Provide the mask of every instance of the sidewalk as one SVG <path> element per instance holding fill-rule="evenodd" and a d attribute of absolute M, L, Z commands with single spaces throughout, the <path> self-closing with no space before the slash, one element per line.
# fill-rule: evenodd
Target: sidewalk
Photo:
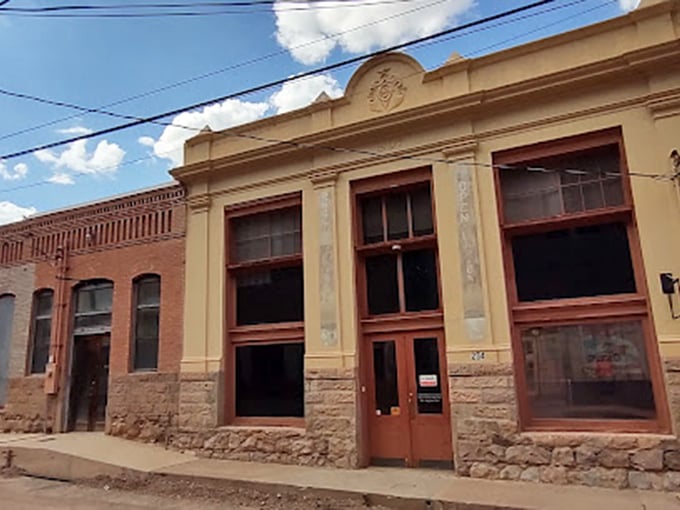
<path fill-rule="evenodd" d="M 368 501 L 399 509 L 434 508 L 470 509 L 601 510 L 612 508 L 619 510 L 680 510 L 680 498 L 675 494 L 513 482 L 499 482 L 456 477 L 453 473 L 445 471 L 375 468 L 348 470 L 203 459 L 194 456 L 166 450 L 159 446 L 142 444 L 97 433 L 71 433 L 54 435 L 32 434 L 0 434 L 0 452 L 3 460 L 10 449 L 13 464 L 30 474 L 68 480 L 91 478 L 102 475 L 115 476 L 143 473 L 244 486 L 264 491 L 274 491 L 303 489 L 320 496 L 364 497 Z"/>

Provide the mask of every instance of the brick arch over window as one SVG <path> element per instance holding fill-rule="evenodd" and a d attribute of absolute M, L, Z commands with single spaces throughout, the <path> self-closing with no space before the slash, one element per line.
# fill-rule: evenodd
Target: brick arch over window
<path fill-rule="evenodd" d="M 0 407 L 4 406 L 6 397 L 9 378 L 9 364 L 13 321 L 14 309 L 15 295 L 10 293 L 0 294 Z"/>
<path fill-rule="evenodd" d="M 133 303 L 132 344 L 132 370 L 156 370 L 158 366 L 160 310 L 161 288 L 161 277 L 157 274 L 150 273 L 137 276 L 133 281 Z"/>
<path fill-rule="evenodd" d="M 44 373 L 49 356 L 53 307 L 53 299 L 54 293 L 53 289 L 47 288 L 35 290 L 33 297 L 33 304 L 31 332 L 29 350 L 30 356 L 28 370 L 32 374 Z"/>

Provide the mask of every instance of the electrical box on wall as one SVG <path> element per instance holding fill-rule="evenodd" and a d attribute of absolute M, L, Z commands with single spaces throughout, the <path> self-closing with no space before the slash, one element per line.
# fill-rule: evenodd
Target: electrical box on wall
<path fill-rule="evenodd" d="M 55 363 L 47 363 L 45 372 L 44 389 L 45 394 L 51 395 L 56 394 L 58 390 L 57 377 L 57 371 Z"/>

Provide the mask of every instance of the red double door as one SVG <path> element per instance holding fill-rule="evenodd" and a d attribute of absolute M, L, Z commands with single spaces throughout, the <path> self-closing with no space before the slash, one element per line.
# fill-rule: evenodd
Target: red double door
<path fill-rule="evenodd" d="M 366 338 L 368 370 L 368 393 L 369 451 L 372 464 L 414 467 L 438 467 L 449 468 L 453 466 L 452 438 L 443 334 L 439 332 L 424 332 L 415 333 L 382 334 Z"/>

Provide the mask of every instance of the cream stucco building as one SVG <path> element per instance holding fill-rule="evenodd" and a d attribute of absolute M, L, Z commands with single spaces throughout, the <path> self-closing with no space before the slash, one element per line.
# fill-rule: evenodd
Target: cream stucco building
<path fill-rule="evenodd" d="M 374 464 L 454 467 L 460 475 L 622 487 L 679 489 L 680 481 L 680 327 L 661 288 L 660 273 L 680 274 L 680 197 L 669 153 L 680 146 L 680 2 L 644 0 L 638 10 L 608 21 L 476 59 L 454 58 L 430 72 L 406 54 L 384 54 L 361 65 L 338 100 L 322 96 L 309 107 L 221 132 L 206 130 L 186 143 L 184 165 L 171 172 L 187 189 L 186 271 L 183 352 L 180 377 L 177 445 L 196 448 L 216 457 L 352 467 Z M 677 291 L 669 300 L 680 310 Z"/>

